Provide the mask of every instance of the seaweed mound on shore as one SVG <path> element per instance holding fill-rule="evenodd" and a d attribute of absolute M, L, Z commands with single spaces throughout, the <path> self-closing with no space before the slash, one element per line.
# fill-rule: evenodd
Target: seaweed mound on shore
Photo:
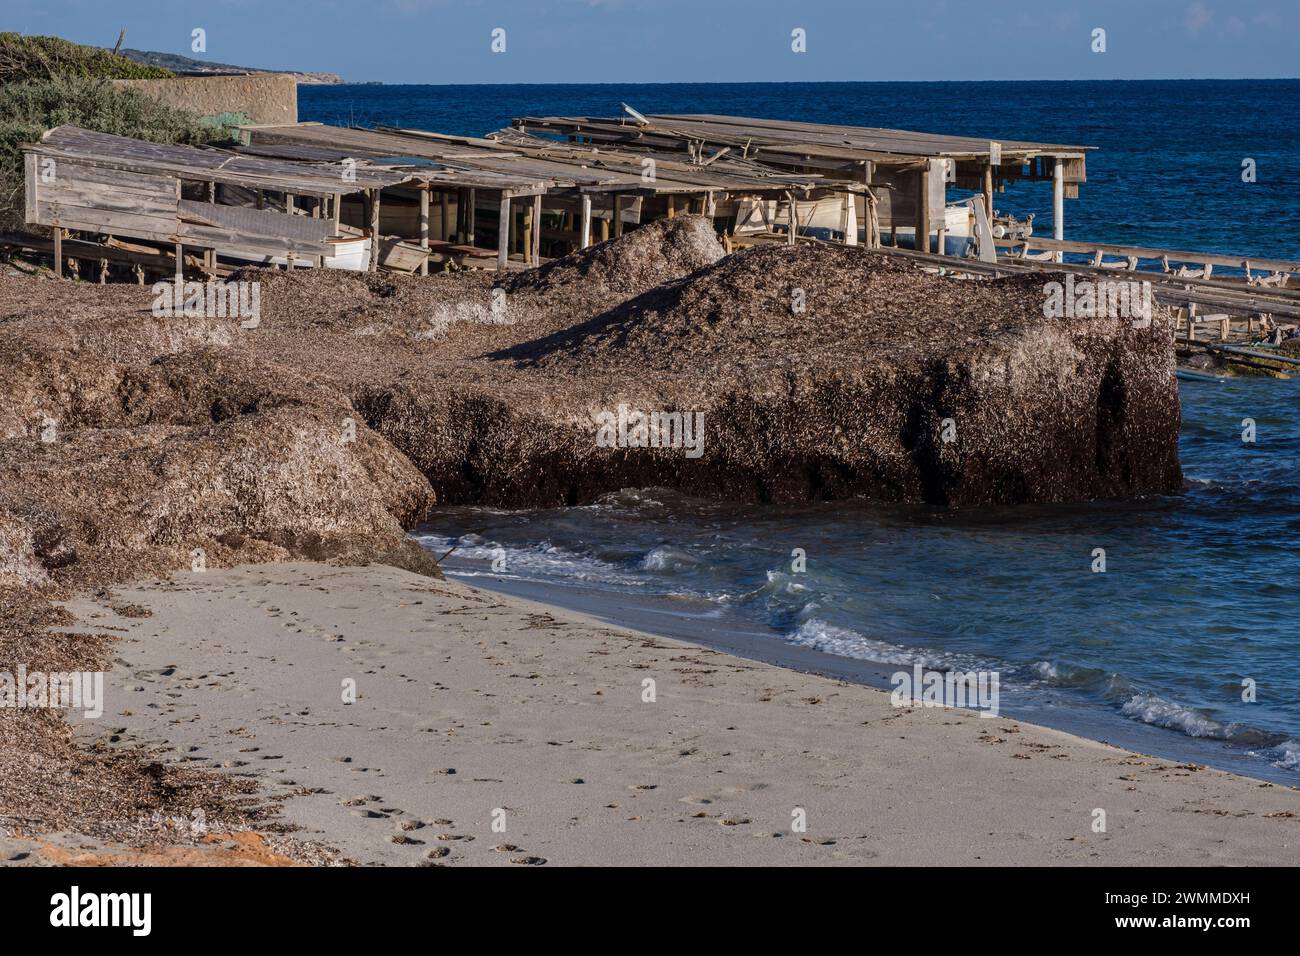
<path fill-rule="evenodd" d="M 903 259 L 855 248 L 825 245 L 782 246 L 764 245 L 740 251 L 687 277 L 652 288 L 591 320 L 542 342 L 530 343 L 507 353 L 548 367 L 599 366 L 629 363 L 660 370 L 677 369 L 685 362 L 724 365 L 804 366 L 825 362 L 840 364 L 846 355 L 891 357 L 897 361 L 966 347 L 1001 330 L 1042 320 L 1042 279 L 1034 276 L 1014 277 L 991 282 L 962 280 L 931 274 Z"/>
<path fill-rule="evenodd" d="M 541 292 L 564 291 L 572 287 L 575 293 L 585 296 L 602 289 L 628 296 L 635 295 L 713 264 L 725 255 L 710 220 L 698 214 L 654 221 L 622 237 L 612 239 L 547 263 L 536 269 L 513 274 L 503 284 L 509 292 Z"/>
<path fill-rule="evenodd" d="M 7 353 L 0 357 L 10 389 L 0 424 L 0 431 L 12 440 L 0 442 L 0 584 L 40 584 L 53 576 L 65 582 L 99 583 L 180 568 L 295 558 L 389 561 L 432 573 L 424 553 L 409 545 L 402 530 L 425 513 L 435 498 L 425 478 L 398 452 L 367 429 L 342 395 L 304 380 L 295 371 L 223 349 L 209 348 L 162 356 L 149 363 L 110 363 L 84 352 Z"/>
<path fill-rule="evenodd" d="M 459 463 L 468 455 L 473 467 L 452 474 L 435 449 L 420 447 L 415 460 L 452 499 L 498 504 L 576 502 L 619 487 L 665 485 L 700 495 L 762 501 L 794 501 L 854 497 L 955 506 L 1071 501 L 1182 490 L 1177 448 L 1179 409 L 1169 316 L 1158 311 L 1146 327 L 1127 318 L 1066 320 L 1044 317 L 1045 284 L 1062 275 L 973 280 L 935 274 L 890 255 L 850 247 L 753 247 L 625 301 L 585 322 L 493 352 L 515 375 L 470 411 L 457 395 L 422 402 L 414 417 L 440 421 L 436 406 L 460 407 L 469 419 L 491 411 L 471 439 L 443 443 Z M 707 434 L 699 458 L 685 459 L 680 449 L 596 446 L 596 417 L 624 408 L 630 413 L 701 413 Z M 403 417 L 405 401 L 390 397 L 378 419 Z M 546 400 L 528 397 L 545 385 Z M 405 421 L 402 434 L 418 433 Z"/>

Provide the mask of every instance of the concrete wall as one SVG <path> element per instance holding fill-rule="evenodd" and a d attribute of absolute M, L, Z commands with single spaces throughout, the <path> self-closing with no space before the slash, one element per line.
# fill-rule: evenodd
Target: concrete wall
<path fill-rule="evenodd" d="M 255 124 L 291 124 L 297 122 L 297 80 L 290 74 L 261 73 L 257 74 L 186 77 L 160 79 L 116 80 L 114 85 L 134 88 L 170 106 L 208 116 L 226 113 L 244 113 Z"/>

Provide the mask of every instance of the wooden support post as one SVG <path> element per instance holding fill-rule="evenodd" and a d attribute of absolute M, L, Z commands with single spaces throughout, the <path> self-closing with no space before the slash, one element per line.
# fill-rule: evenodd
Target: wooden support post
<path fill-rule="evenodd" d="M 55 275 L 58 279 L 63 277 L 63 264 L 62 247 L 63 229 L 56 224 L 53 230 L 54 252 L 54 267 Z"/>
<path fill-rule="evenodd" d="M 342 194 L 333 194 L 331 201 L 331 210 L 333 225 L 333 235 L 340 235 L 341 211 Z"/>
<path fill-rule="evenodd" d="M 929 252 L 929 235 L 930 229 L 929 206 L 929 191 L 930 173 L 928 165 L 917 172 L 918 189 L 915 216 L 915 228 L 914 249 L 918 251 Z"/>
<path fill-rule="evenodd" d="M 475 240 L 476 210 L 476 189 L 470 188 L 468 191 L 468 197 L 466 225 L 467 234 L 465 240 L 466 245 L 474 246 Z"/>
<path fill-rule="evenodd" d="M 419 268 L 419 275 L 428 276 L 429 224 L 430 200 L 430 190 L 426 183 L 420 190 L 420 210 L 419 237 L 420 247 L 425 253 Z"/>
<path fill-rule="evenodd" d="M 1064 163 L 1058 158 L 1054 158 L 1053 189 L 1053 238 L 1059 241 L 1064 240 Z M 1058 250 L 1055 254 L 1055 262 L 1063 262 L 1063 252 Z"/>
<path fill-rule="evenodd" d="M 797 204 L 793 192 L 787 192 L 786 194 L 788 205 L 788 226 L 787 245 L 796 245 L 796 238 L 798 222 Z"/>
<path fill-rule="evenodd" d="M 614 193 L 612 199 L 613 205 L 614 235 L 616 238 L 622 236 L 623 232 L 623 226 L 621 206 L 622 204 L 622 194 Z"/>
<path fill-rule="evenodd" d="M 324 201 L 322 197 L 317 196 L 312 198 L 311 213 L 311 218 L 319 220 L 322 214 L 322 206 Z M 316 268 L 322 268 L 325 256 L 321 255 L 311 256 L 312 265 Z M 215 270 L 216 260 L 216 253 L 213 249 L 213 265 Z"/>
<path fill-rule="evenodd" d="M 542 194 L 534 195 L 532 216 L 533 224 L 531 259 L 532 264 L 536 266 L 540 264 L 540 243 L 542 228 Z"/>
<path fill-rule="evenodd" d="M 863 161 L 863 183 L 865 188 L 864 199 L 864 241 L 867 248 L 880 248 L 881 242 L 878 212 L 876 208 L 876 198 L 871 188 L 871 184 L 874 174 L 874 163 L 870 161 Z"/>
<path fill-rule="evenodd" d="M 667 198 L 667 218 L 671 219 L 675 217 L 676 208 L 675 197 L 670 194 Z"/>
<path fill-rule="evenodd" d="M 509 251 L 509 244 L 511 209 L 510 193 L 503 190 L 500 205 L 498 232 L 498 250 L 497 267 L 498 271 L 506 271 Z"/>
<path fill-rule="evenodd" d="M 707 194 L 705 204 L 704 214 L 712 221 L 716 216 L 716 195 L 711 189 Z"/>
<path fill-rule="evenodd" d="M 296 197 L 294 193 L 285 192 L 285 212 L 289 215 L 297 215 L 296 204 Z"/>
<path fill-rule="evenodd" d="M 533 265 L 532 252 L 534 232 L 534 224 L 533 207 L 530 203 L 523 211 L 523 226 L 522 231 L 521 250 L 525 264 Z"/>
<path fill-rule="evenodd" d="M 183 283 L 184 279 L 183 245 L 180 241 L 175 244 L 175 264 L 176 272 L 175 277 L 177 283 Z"/>
<path fill-rule="evenodd" d="M 445 189 L 440 192 L 440 214 L 441 238 L 445 241 L 450 241 L 452 234 L 452 229 L 449 217 L 450 213 L 450 206 L 448 193 Z"/>
<path fill-rule="evenodd" d="M 993 168 L 991 163 L 986 163 L 983 167 L 983 186 L 982 191 L 985 208 L 990 226 L 992 226 L 994 217 L 993 196 Z"/>
<path fill-rule="evenodd" d="M 374 272 L 378 270 L 380 258 L 380 230 L 381 190 L 377 188 L 368 191 L 369 203 L 369 230 L 371 241 L 371 253 L 367 271 Z"/>
<path fill-rule="evenodd" d="M 109 260 L 105 258 L 101 258 L 99 261 L 99 284 L 103 285 L 107 283 L 107 277 L 109 269 Z"/>
<path fill-rule="evenodd" d="M 610 229 L 612 218 L 610 219 L 600 218 L 600 226 L 601 240 L 606 242 L 610 237 Z"/>
<path fill-rule="evenodd" d="M 580 248 L 585 248 L 589 246 L 591 242 L 591 215 L 592 209 L 590 193 L 583 193 L 581 201 L 582 207 Z M 670 207 L 670 217 L 671 215 L 671 205 Z"/>

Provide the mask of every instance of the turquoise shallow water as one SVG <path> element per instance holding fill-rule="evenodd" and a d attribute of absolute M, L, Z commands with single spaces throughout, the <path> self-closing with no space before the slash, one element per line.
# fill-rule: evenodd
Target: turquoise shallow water
<path fill-rule="evenodd" d="M 1018 715 L 1137 747 L 1296 782 L 1300 769 L 1300 633 L 1296 610 L 1300 579 L 1300 382 L 1183 383 L 1182 452 L 1188 487 L 1182 496 L 1066 507 L 949 511 L 847 504 L 786 508 L 739 507 L 688 500 L 661 490 L 628 491 L 587 507 L 525 513 L 447 509 L 426 529 L 428 546 L 439 551 L 460 542 L 449 566 L 484 583 L 803 667 L 874 681 L 910 662 L 1000 670 L 1005 707 Z M 1014 83 L 908 83 L 301 87 L 301 118 L 336 123 L 393 124 L 481 136 L 522 114 L 613 114 L 624 101 L 645 112 L 718 112 L 1094 145 L 1080 199 L 1066 203 L 1068 237 L 1283 258 L 1300 258 L 1300 80 Z M 1021 214 L 1037 211 L 1036 230 L 1050 234 L 1050 195 L 1046 184 L 1027 184 L 998 196 L 998 207 Z M 1258 442 L 1241 442 L 1241 419 L 1257 420 Z M 807 571 L 791 573 L 792 549 L 807 551 Z M 1256 160 L 1257 183 L 1240 181 L 1244 158 Z M 1107 573 L 1092 573 L 1092 551 L 1106 549 Z M 1256 703 L 1240 700 L 1245 678 L 1256 681 Z M 505 572 L 490 569 L 497 555 L 505 556 Z"/>

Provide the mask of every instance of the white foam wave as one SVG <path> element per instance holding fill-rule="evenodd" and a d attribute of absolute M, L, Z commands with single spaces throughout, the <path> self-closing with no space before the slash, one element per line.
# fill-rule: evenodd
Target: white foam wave
<path fill-rule="evenodd" d="M 1251 755 L 1268 760 L 1272 766 L 1287 770 L 1300 771 L 1300 741 L 1293 739 L 1289 739 L 1276 746 L 1262 750 L 1250 751 Z"/>
<path fill-rule="evenodd" d="M 439 557 L 456 544 L 452 559 L 462 564 L 450 572 L 461 577 L 498 576 L 533 581 L 559 581 L 641 588 L 647 583 L 643 577 L 628 573 L 618 565 L 587 555 L 580 554 L 557 547 L 545 541 L 523 548 L 506 547 L 471 534 L 456 538 L 427 534 L 416 536 L 416 540 L 428 551 Z M 483 562 L 483 567 L 464 567 L 462 562 Z"/>
<path fill-rule="evenodd" d="M 866 636 L 852 630 L 836 626 L 816 618 L 810 618 L 802 623 L 798 629 L 785 636 L 785 640 L 794 645 L 809 648 L 840 657 L 909 666 L 919 664 L 925 667 L 939 667 L 943 665 L 943 658 Z"/>
<path fill-rule="evenodd" d="M 684 549 L 668 545 L 663 545 L 650 550 L 641 560 L 641 569 L 648 571 L 669 573 L 695 569 L 704 564 L 702 560 Z"/>
<path fill-rule="evenodd" d="M 1205 715 L 1185 706 L 1149 693 L 1138 693 L 1121 706 L 1121 714 L 1151 725 L 1178 731 L 1188 736 L 1226 740 L 1234 731 L 1233 726 L 1227 726 Z"/>

